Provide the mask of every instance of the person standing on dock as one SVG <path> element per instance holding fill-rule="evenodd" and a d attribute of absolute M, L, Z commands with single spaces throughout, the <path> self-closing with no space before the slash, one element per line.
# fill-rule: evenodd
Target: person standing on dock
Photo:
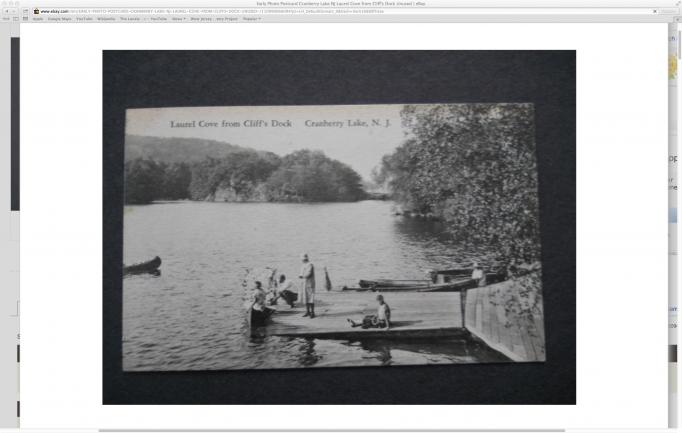
<path fill-rule="evenodd" d="M 304 280 L 301 285 L 303 298 L 306 304 L 306 312 L 303 317 L 315 318 L 314 308 L 315 278 L 314 265 L 309 260 L 308 254 L 304 253 L 301 257 L 303 264 L 300 273 L 299 278 Z"/>
<path fill-rule="evenodd" d="M 474 280 L 476 280 L 478 287 L 482 287 L 486 285 L 486 275 L 482 268 L 478 263 L 474 262 L 473 265 L 473 271 L 471 277 Z"/>

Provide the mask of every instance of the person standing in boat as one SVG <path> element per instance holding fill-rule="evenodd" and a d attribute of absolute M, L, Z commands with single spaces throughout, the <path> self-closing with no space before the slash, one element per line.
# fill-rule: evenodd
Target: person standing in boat
<path fill-rule="evenodd" d="M 265 305 L 265 301 L 267 294 L 263 289 L 263 285 L 260 281 L 256 281 L 256 286 L 253 290 L 253 304 L 251 304 L 251 308 L 257 311 L 266 312 L 268 308 Z"/>
<path fill-rule="evenodd" d="M 275 311 L 275 310 L 266 306 L 266 299 L 267 295 L 260 281 L 255 281 L 254 300 L 251 309 L 251 325 L 262 326 L 265 322 Z"/>
<path fill-rule="evenodd" d="M 299 294 L 299 299 L 304 299 L 306 306 L 306 312 L 303 317 L 315 318 L 314 307 L 315 283 L 315 278 L 314 265 L 310 262 L 308 254 L 304 253 L 301 257 L 303 264 L 300 273 L 299 278 L 303 280 L 301 286 L 302 292 L 304 293 Z"/>
<path fill-rule="evenodd" d="M 486 275 L 482 268 L 478 263 L 474 262 L 473 265 L 473 271 L 471 277 L 474 280 L 476 280 L 478 287 L 482 287 L 486 285 Z"/>
<path fill-rule="evenodd" d="M 266 298 L 267 294 L 264 290 L 260 281 L 255 281 L 255 287 L 253 297 L 253 301 L 252 308 L 261 311 L 265 310 Z"/>

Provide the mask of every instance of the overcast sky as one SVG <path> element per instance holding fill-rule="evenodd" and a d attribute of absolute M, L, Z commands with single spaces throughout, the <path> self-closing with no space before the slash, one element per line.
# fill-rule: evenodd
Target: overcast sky
<path fill-rule="evenodd" d="M 211 139 L 260 150 L 270 151 L 282 155 L 301 149 L 322 150 L 328 156 L 350 165 L 366 179 L 370 178 L 371 170 L 378 165 L 383 155 L 390 153 L 403 141 L 404 135 L 399 116 L 402 105 L 348 105 L 344 106 L 276 106 L 254 107 L 213 107 L 133 109 L 127 111 L 126 134 L 165 137 L 187 137 Z M 195 122 L 193 127 L 173 127 L 172 122 L 177 125 Z M 367 126 L 350 126 L 349 122 L 363 121 Z M 291 126 L 273 126 L 273 119 L 285 125 L 288 120 Z"/>

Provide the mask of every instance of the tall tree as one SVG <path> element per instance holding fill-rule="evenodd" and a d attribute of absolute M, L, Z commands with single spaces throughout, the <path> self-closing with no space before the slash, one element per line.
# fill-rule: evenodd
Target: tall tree
<path fill-rule="evenodd" d="M 375 174 L 375 180 L 384 182 L 400 202 L 422 212 L 431 212 L 441 217 L 455 237 L 462 241 L 513 258 L 527 261 L 538 259 L 540 254 L 538 210 L 537 174 L 534 135 L 533 104 L 457 104 L 453 105 L 419 105 L 405 106 L 401 113 L 403 125 L 409 132 L 408 138 L 394 153 L 383 158 L 380 170 Z"/>

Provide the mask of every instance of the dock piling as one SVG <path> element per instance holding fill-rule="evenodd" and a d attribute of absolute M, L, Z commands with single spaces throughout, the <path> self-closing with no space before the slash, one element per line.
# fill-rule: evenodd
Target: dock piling
<path fill-rule="evenodd" d="M 466 328 L 466 320 L 465 322 L 466 314 L 466 307 L 467 289 L 463 287 L 460 291 L 460 298 L 461 320 L 461 326 L 462 328 Z"/>

